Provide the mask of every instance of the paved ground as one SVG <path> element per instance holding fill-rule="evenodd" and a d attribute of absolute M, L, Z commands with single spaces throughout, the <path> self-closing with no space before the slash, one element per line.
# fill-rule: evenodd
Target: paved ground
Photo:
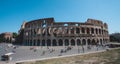
<path fill-rule="evenodd" d="M 2 43 L 0 45 L 0 56 L 6 53 L 12 52 L 16 53 L 12 55 L 11 54 L 12 60 L 8 62 L 15 62 L 25 60 L 39 59 L 52 57 L 61 56 L 75 54 L 80 54 L 90 52 L 92 52 L 104 50 L 106 49 L 106 47 L 100 46 L 95 47 L 97 46 L 88 46 L 90 47 L 82 46 L 84 47 L 80 46 L 74 46 L 60 47 L 43 47 L 33 46 L 35 47 L 31 46 L 17 46 L 13 47 L 12 45 L 12 47 L 8 47 L 8 44 Z M 0 60 L 0 64 L 2 63 L 2 64 L 5 62 L 1 61 Z"/>

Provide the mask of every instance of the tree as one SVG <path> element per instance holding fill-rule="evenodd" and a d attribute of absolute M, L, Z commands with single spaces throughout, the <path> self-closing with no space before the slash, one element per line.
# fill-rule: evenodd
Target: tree
<path fill-rule="evenodd" d="M 110 41 L 113 42 L 120 42 L 120 33 L 112 33 L 114 34 L 110 34 Z"/>
<path fill-rule="evenodd" d="M 13 38 L 16 38 L 18 35 L 16 32 L 13 32 Z"/>

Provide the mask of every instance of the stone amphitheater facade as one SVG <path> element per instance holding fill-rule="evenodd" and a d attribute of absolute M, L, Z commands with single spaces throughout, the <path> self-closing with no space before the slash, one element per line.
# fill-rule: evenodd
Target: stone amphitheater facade
<path fill-rule="evenodd" d="M 109 42 L 108 26 L 107 24 L 102 22 L 103 21 L 92 19 L 86 19 L 88 20 L 84 23 L 80 22 L 55 22 L 54 18 L 42 18 L 44 19 L 39 19 L 30 21 L 28 22 L 24 22 L 21 27 L 20 31 L 23 30 L 23 45 L 32 46 L 71 46 L 88 45 L 95 45 L 99 44 L 102 45 Z"/>

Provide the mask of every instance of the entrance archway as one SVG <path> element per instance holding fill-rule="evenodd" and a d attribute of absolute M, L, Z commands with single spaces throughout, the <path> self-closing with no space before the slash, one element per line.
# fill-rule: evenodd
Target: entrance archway
<path fill-rule="evenodd" d="M 92 45 L 96 45 L 96 43 L 94 39 L 92 41 Z"/>
<path fill-rule="evenodd" d="M 69 40 L 67 39 L 65 39 L 65 46 L 68 46 L 69 44 Z"/>
<path fill-rule="evenodd" d="M 49 38 L 47 41 L 47 46 L 51 46 L 51 40 Z"/>
<path fill-rule="evenodd" d="M 81 45 L 81 41 L 78 39 L 77 40 L 77 46 L 80 46 Z"/>
<path fill-rule="evenodd" d="M 40 46 L 40 40 L 38 38 L 37 42 L 37 46 Z"/>
<path fill-rule="evenodd" d="M 61 46 L 63 46 L 63 42 L 60 38 L 58 41 L 58 45 Z"/>
<path fill-rule="evenodd" d="M 75 46 L 75 40 L 73 38 L 71 41 L 71 46 Z"/>
<path fill-rule="evenodd" d="M 102 40 L 101 38 L 100 41 L 100 45 L 103 45 Z"/>
<path fill-rule="evenodd" d="M 53 42 L 53 46 L 57 46 L 57 42 L 54 38 Z"/>
<path fill-rule="evenodd" d="M 82 45 L 86 45 L 86 40 L 84 38 L 82 41 Z"/>
<path fill-rule="evenodd" d="M 36 40 L 34 40 L 33 46 L 36 46 Z"/>
<path fill-rule="evenodd" d="M 45 46 L 45 40 L 43 38 L 42 42 L 42 46 Z"/>
<path fill-rule="evenodd" d="M 87 41 L 88 45 L 91 45 L 91 42 L 89 38 Z"/>

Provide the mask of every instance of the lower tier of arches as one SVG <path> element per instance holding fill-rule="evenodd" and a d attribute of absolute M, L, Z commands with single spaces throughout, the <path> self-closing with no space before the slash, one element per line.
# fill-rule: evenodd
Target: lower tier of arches
<path fill-rule="evenodd" d="M 23 45 L 32 46 L 74 46 L 87 45 L 99 45 L 97 44 L 102 45 L 109 42 L 109 40 L 107 39 L 41 39 L 43 40 L 37 39 L 33 39 L 35 40 L 25 40 L 23 44 Z"/>

